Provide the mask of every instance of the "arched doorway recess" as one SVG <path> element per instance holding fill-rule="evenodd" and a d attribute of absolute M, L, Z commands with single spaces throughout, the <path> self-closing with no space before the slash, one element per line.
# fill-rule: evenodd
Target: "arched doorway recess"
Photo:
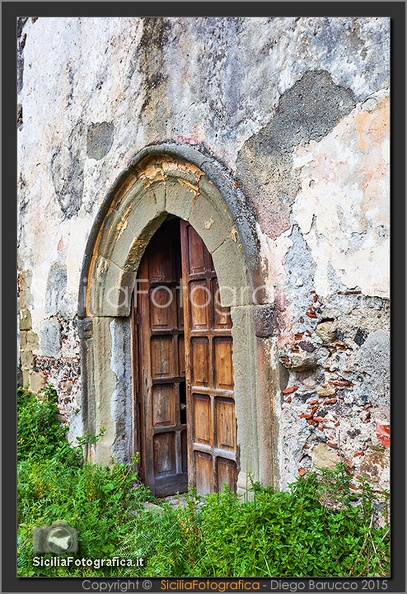
<path fill-rule="evenodd" d="M 262 288 L 260 257 L 253 216 L 235 184 L 216 162 L 188 147 L 166 145 L 146 148 L 136 157 L 111 190 L 99 212 L 88 241 L 82 271 L 78 313 L 82 352 L 83 410 L 84 430 L 97 434 L 102 426 L 106 429 L 103 436 L 88 452 L 89 458 L 108 464 L 113 460 L 129 462 L 135 447 L 134 442 L 137 424 L 133 385 L 136 371 L 132 362 L 131 325 L 131 310 L 132 296 L 141 260 L 152 236 L 170 214 L 189 223 L 201 238 L 213 261 L 218 280 L 221 305 L 230 308 L 232 324 L 235 410 L 237 425 L 236 441 L 237 491 L 247 489 L 247 474 L 265 484 L 278 484 L 278 470 L 276 462 L 278 443 L 274 413 L 277 378 L 275 368 L 270 364 L 272 344 L 273 307 Z"/>
<path fill-rule="evenodd" d="M 237 470 L 236 429 L 234 386 L 232 323 L 230 308 L 220 304 L 218 282 L 212 258 L 202 240 L 190 224 L 170 215 L 152 237 L 141 260 L 134 292 L 132 314 L 135 410 L 133 431 L 135 446 L 140 458 L 139 475 L 157 497 L 187 491 L 188 485 L 195 486 L 200 494 L 222 490 L 224 484 L 236 491 Z"/>

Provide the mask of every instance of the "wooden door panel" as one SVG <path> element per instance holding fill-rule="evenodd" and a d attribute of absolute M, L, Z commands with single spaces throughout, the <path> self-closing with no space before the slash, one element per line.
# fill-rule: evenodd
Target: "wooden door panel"
<path fill-rule="evenodd" d="M 185 336 L 181 335 L 178 338 L 178 372 L 180 376 L 185 376 L 186 363 L 185 360 L 185 342 L 184 337 Z"/>
<path fill-rule="evenodd" d="M 204 387 L 209 386 L 210 381 L 209 364 L 209 341 L 207 337 L 195 337 L 191 339 L 191 348 L 192 354 L 191 358 L 192 362 L 191 373 L 193 385 L 197 387 Z"/>
<path fill-rule="evenodd" d="M 188 431 L 185 430 L 181 431 L 181 469 L 182 473 L 187 473 L 188 464 L 187 457 L 187 432 Z"/>
<path fill-rule="evenodd" d="M 207 260 L 205 247 L 200 237 L 190 225 L 187 230 L 188 238 L 187 262 L 188 272 L 191 275 L 204 273 L 207 269 Z"/>
<path fill-rule="evenodd" d="M 177 264 L 176 260 L 177 256 L 174 252 L 176 248 L 172 242 L 165 241 L 168 238 L 163 238 L 162 242 L 158 241 L 152 242 L 149 252 L 149 282 L 154 283 L 177 282 L 176 265 Z"/>
<path fill-rule="evenodd" d="M 154 472 L 156 476 L 173 475 L 176 473 L 176 453 L 175 449 L 176 443 L 174 431 L 169 433 L 163 433 L 155 434 L 153 440 L 154 462 Z"/>
<path fill-rule="evenodd" d="M 214 297 L 213 301 L 214 315 L 214 327 L 217 329 L 223 329 L 228 330 L 232 328 L 231 313 L 229 307 L 224 307 L 221 305 L 220 298 L 219 288 L 217 279 L 212 279 L 212 293 Z"/>
<path fill-rule="evenodd" d="M 232 337 L 218 337 L 214 339 L 215 361 L 215 368 L 216 388 L 223 390 L 233 390 L 234 383 L 233 376 L 232 347 Z"/>
<path fill-rule="evenodd" d="M 153 414 L 153 423 L 154 427 L 169 426 L 174 426 L 176 423 L 176 417 L 175 410 L 176 398 L 174 392 L 176 387 L 172 384 L 159 384 L 157 385 L 153 385 L 152 390 Z"/>
<path fill-rule="evenodd" d="M 175 291 L 166 286 L 161 286 L 153 288 L 150 292 L 150 301 L 151 305 L 150 309 L 151 315 L 151 326 L 152 330 L 156 330 L 173 329 L 176 325 L 176 308 Z"/>
<path fill-rule="evenodd" d="M 160 378 L 168 378 L 174 375 L 173 354 L 173 340 L 171 336 L 154 336 L 151 340 L 151 374 L 153 379 Z"/>
<path fill-rule="evenodd" d="M 189 478 L 201 494 L 222 489 L 223 483 L 235 490 L 237 473 L 236 456 L 236 429 L 235 406 L 233 395 L 234 384 L 233 373 L 233 346 L 231 332 L 232 325 L 230 308 L 222 307 L 219 301 L 218 283 L 211 256 L 201 238 L 188 223 L 181 221 L 181 247 L 183 262 L 183 277 L 185 318 L 189 323 L 185 324 L 186 377 L 187 387 L 187 408 L 189 412 L 189 428 L 188 453 Z"/>
<path fill-rule="evenodd" d="M 231 399 L 220 398 L 218 396 L 215 400 L 216 433 L 217 437 L 216 444 L 217 448 L 230 451 L 234 451 L 236 447 L 236 426 L 234 401 Z"/>
<path fill-rule="evenodd" d="M 197 451 L 194 451 L 194 458 L 196 473 L 196 487 L 199 494 L 204 495 L 214 491 L 214 481 L 213 464 L 211 455 Z"/>
<path fill-rule="evenodd" d="M 136 296 L 134 318 L 137 329 L 135 344 L 137 348 L 135 414 L 139 428 L 136 440 L 142 454 L 142 477 L 157 497 L 187 490 L 188 480 L 202 494 L 222 489 L 224 483 L 235 490 L 237 474 L 236 449 L 236 425 L 234 397 L 232 323 L 229 309 L 219 303 L 218 283 L 211 256 L 201 238 L 188 223 L 174 219 L 166 221 L 153 237 L 141 261 L 138 278 L 142 292 Z"/>
<path fill-rule="evenodd" d="M 236 490 L 237 475 L 236 466 L 236 462 L 218 457 L 217 460 L 217 483 L 218 491 L 222 490 L 225 484 L 232 490 Z"/>
<path fill-rule="evenodd" d="M 181 330 L 184 328 L 184 315 L 183 300 L 182 283 L 180 283 L 175 292 L 175 298 L 177 313 L 177 320 L 176 327 Z"/>
<path fill-rule="evenodd" d="M 207 285 L 207 281 L 190 281 L 189 286 L 190 311 L 191 313 L 190 318 L 191 330 L 209 330 L 211 298 L 211 292 Z"/>
<path fill-rule="evenodd" d="M 192 405 L 193 411 L 193 438 L 195 442 L 206 445 L 213 445 L 211 442 L 211 438 L 213 433 L 212 429 L 211 408 L 211 401 L 210 396 L 194 394 L 192 399 L 193 403 Z"/>

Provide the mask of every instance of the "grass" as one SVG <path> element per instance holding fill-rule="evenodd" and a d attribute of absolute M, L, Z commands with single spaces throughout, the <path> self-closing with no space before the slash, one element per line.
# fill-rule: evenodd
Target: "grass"
<path fill-rule="evenodd" d="M 239 497 L 229 490 L 201 497 L 191 488 L 186 495 L 186 505 L 175 508 L 165 500 L 157 501 L 129 467 L 117 463 L 110 468 L 84 462 L 81 446 L 73 447 L 66 440 L 66 429 L 56 421 L 57 393 L 49 386 L 40 396 L 18 389 L 18 576 L 83 577 L 320 577 L 387 577 L 390 572 L 388 505 L 388 493 L 375 494 L 365 479 L 358 481 L 359 492 L 352 491 L 345 465 L 338 465 L 335 471 L 312 470 L 291 484 L 287 492 L 277 492 L 251 481 L 251 499 Z M 78 530 L 79 550 L 69 567 L 61 564 L 70 555 L 59 555 L 60 567 L 40 566 L 34 560 L 32 533 L 34 528 L 62 519 Z M 133 561 L 134 567 L 111 565 L 98 567 L 98 559 L 112 560 L 114 556 Z M 142 507 L 147 500 L 160 506 L 160 512 Z M 90 565 L 79 565 L 82 558 L 93 560 Z M 48 559 L 56 555 L 48 553 L 41 557 Z M 86 440 L 97 440 L 98 436 L 87 436 Z"/>

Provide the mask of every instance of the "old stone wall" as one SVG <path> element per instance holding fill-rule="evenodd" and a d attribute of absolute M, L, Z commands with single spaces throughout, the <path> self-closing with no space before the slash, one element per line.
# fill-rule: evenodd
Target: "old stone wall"
<path fill-rule="evenodd" d="M 386 18 L 112 18 L 23 18 L 18 21 L 18 237 L 20 362 L 23 383 L 36 391 L 52 381 L 59 392 L 61 413 L 70 419 L 72 439 L 82 428 L 82 384 L 78 316 L 78 298 L 85 249 L 94 220 L 114 182 L 144 146 L 167 142 L 192 148 L 216 161 L 245 199 L 247 210 L 255 214 L 261 275 L 272 314 L 273 332 L 261 338 L 261 362 L 278 381 L 262 388 L 275 418 L 273 449 L 281 488 L 314 464 L 330 466 L 342 458 L 354 475 L 365 474 L 380 488 L 388 486 L 390 405 L 389 264 L 389 49 L 390 21 Z M 114 375 L 122 364 L 115 358 L 108 362 Z M 267 440 L 268 427 L 262 427 L 263 439 Z"/>

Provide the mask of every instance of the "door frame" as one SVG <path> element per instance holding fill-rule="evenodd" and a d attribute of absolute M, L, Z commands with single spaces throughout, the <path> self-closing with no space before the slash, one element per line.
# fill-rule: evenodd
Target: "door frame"
<path fill-rule="evenodd" d="M 213 259 L 221 290 L 221 305 L 231 305 L 233 328 L 238 461 L 238 491 L 246 491 L 248 473 L 263 484 L 279 485 L 279 444 L 277 413 L 280 403 L 278 359 L 274 331 L 274 305 L 272 292 L 267 291 L 270 281 L 261 265 L 260 238 L 253 211 L 232 177 L 214 160 L 189 147 L 165 144 L 146 148 L 137 155 L 129 167 L 117 180 L 100 209 L 89 237 L 82 269 L 79 294 L 78 325 L 81 341 L 83 390 L 82 401 L 84 430 L 96 433 L 103 427 L 107 430 L 98 443 L 89 447 L 87 454 L 90 459 L 109 464 L 114 460 L 127 462 L 131 460 L 134 422 L 132 415 L 132 375 L 130 367 L 130 325 L 131 297 L 139 263 L 150 238 L 168 214 L 188 220 L 204 241 Z M 235 291 L 235 298 L 231 304 L 231 286 Z"/>

